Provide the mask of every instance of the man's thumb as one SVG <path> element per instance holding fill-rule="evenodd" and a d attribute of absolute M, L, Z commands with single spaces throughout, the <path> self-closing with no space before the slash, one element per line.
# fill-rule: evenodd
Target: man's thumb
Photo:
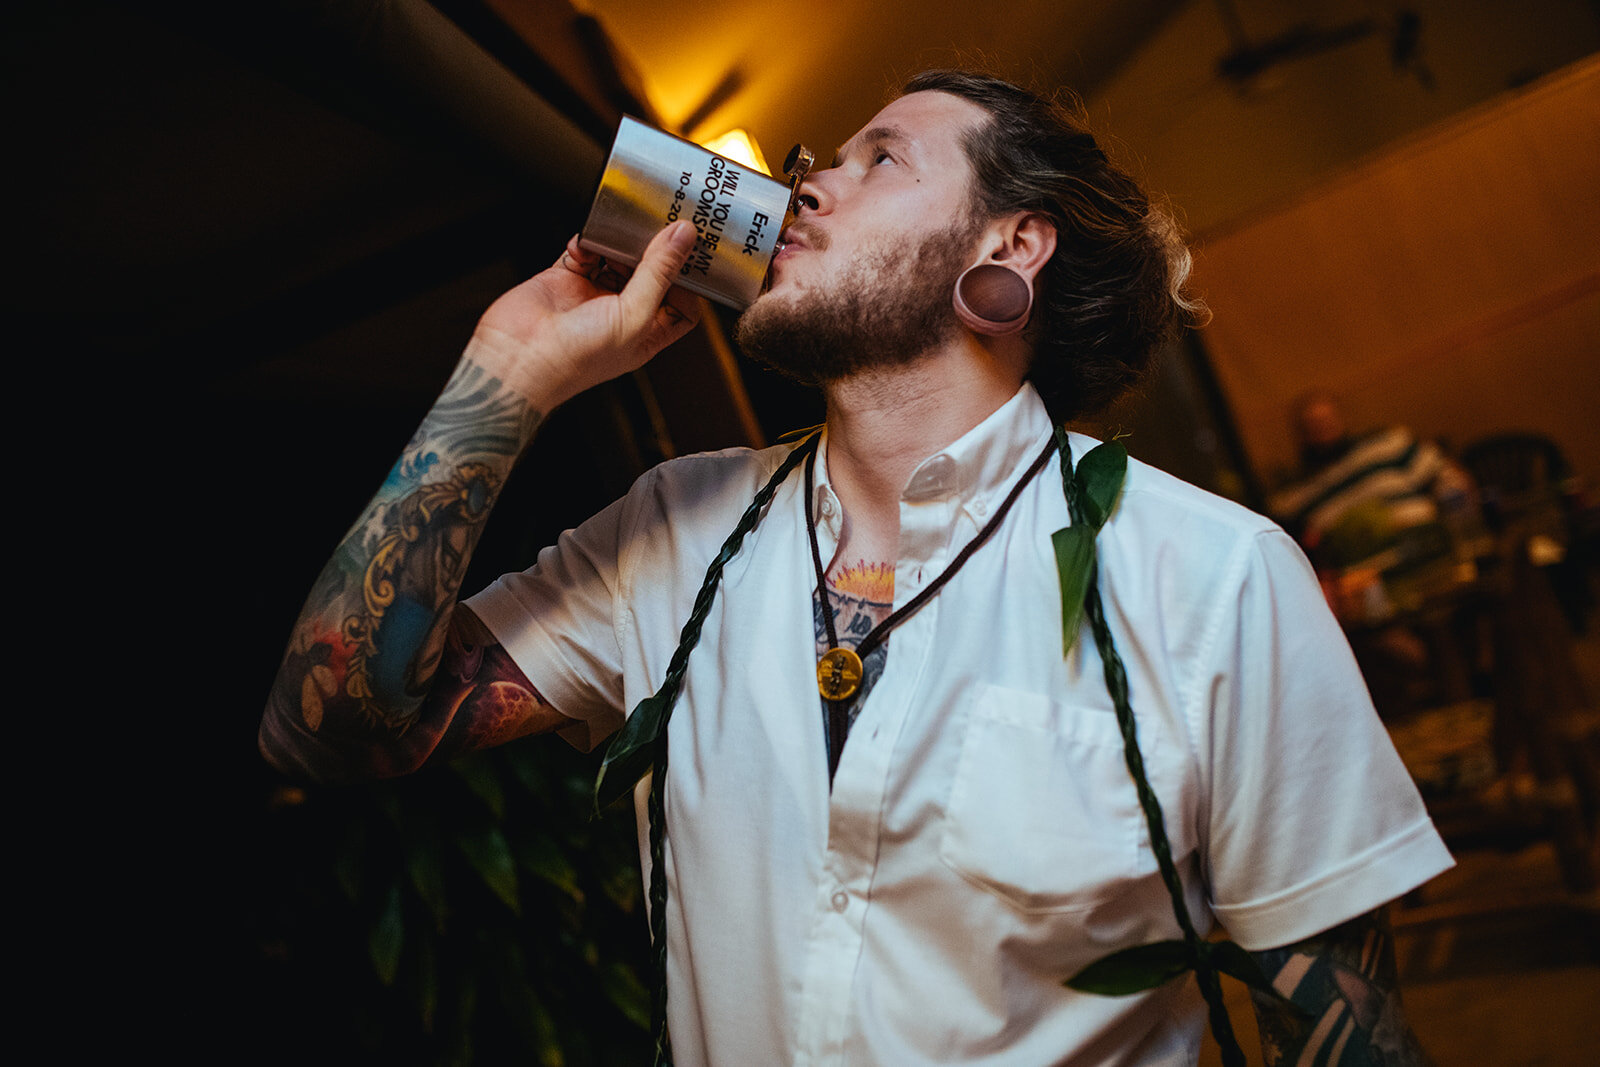
<path fill-rule="evenodd" d="M 639 264 L 622 294 L 629 307 L 630 316 L 641 322 L 651 320 L 687 259 L 695 238 L 695 228 L 689 221 L 680 219 L 659 232 L 647 246 Z"/>

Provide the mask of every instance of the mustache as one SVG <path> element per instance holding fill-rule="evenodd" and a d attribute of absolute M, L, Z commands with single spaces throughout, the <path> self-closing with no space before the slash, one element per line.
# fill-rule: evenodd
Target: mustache
<path fill-rule="evenodd" d="M 824 230 L 808 220 L 797 220 L 789 225 L 784 232 L 784 241 L 793 242 L 797 237 L 806 247 L 816 251 L 825 251 L 830 243 L 830 239 Z"/>

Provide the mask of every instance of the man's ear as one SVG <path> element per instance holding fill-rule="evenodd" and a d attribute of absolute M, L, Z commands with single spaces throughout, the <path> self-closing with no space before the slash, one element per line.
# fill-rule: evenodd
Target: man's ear
<path fill-rule="evenodd" d="M 987 243 L 989 248 L 985 261 L 1002 264 L 1021 274 L 1032 283 L 1055 252 L 1057 245 L 1057 233 L 1054 224 L 1042 214 L 1027 211 L 997 222 Z"/>

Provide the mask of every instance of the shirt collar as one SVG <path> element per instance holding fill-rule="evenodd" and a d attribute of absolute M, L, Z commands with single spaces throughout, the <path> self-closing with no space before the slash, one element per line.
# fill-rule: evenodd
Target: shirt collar
<path fill-rule="evenodd" d="M 1043 402 L 1030 382 L 1025 382 L 1012 397 L 964 435 L 921 461 L 912 471 L 901 494 L 902 503 L 923 504 L 949 499 L 981 525 L 1009 490 L 1028 463 L 1034 459 L 1054 429 Z M 836 535 L 842 511 L 827 477 L 828 434 L 824 429 L 818 451 L 814 505 L 818 521 Z"/>

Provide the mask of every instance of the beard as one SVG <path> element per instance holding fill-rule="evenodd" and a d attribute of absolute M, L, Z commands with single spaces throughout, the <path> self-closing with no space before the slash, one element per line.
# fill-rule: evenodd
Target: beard
<path fill-rule="evenodd" d="M 979 225 L 968 219 L 917 241 L 905 236 L 852 262 L 845 272 L 825 286 L 799 291 L 786 298 L 764 294 L 745 311 L 736 324 L 735 340 L 743 351 L 758 362 L 803 384 L 818 385 L 847 378 L 864 371 L 909 365 L 951 337 L 960 328 L 951 303 L 954 283 L 966 266 Z M 820 234 L 810 242 L 818 252 L 827 246 Z"/>

